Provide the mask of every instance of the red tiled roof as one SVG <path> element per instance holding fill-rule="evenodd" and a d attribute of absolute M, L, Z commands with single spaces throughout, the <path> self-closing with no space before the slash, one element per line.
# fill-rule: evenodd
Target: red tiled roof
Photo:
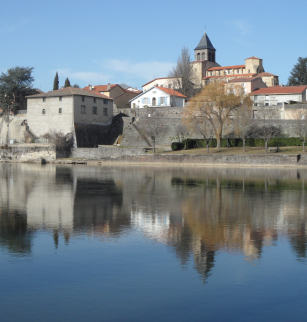
<path fill-rule="evenodd" d="M 108 85 L 91 85 L 95 88 L 92 90 L 100 92 L 104 92 L 108 91 L 116 86 L 118 86 L 118 84 L 111 84 L 110 87 L 110 89 L 108 89 Z M 85 86 L 87 87 L 84 87 L 84 89 L 89 90 L 89 86 Z"/>
<path fill-rule="evenodd" d="M 260 77 L 269 76 L 277 76 L 271 73 L 265 72 L 263 72 L 259 74 Z"/>
<path fill-rule="evenodd" d="M 297 94 L 301 93 L 305 90 L 307 89 L 307 86 L 275 86 L 273 87 L 263 88 L 256 90 L 251 93 L 251 95 L 266 94 Z"/>
<path fill-rule="evenodd" d="M 243 82 L 253 82 L 251 81 L 261 78 L 258 76 L 254 77 L 242 78 L 236 78 L 228 81 L 228 83 Z"/>
<path fill-rule="evenodd" d="M 254 73 L 251 73 L 247 74 L 240 74 L 226 75 L 210 76 L 205 77 L 202 79 L 207 79 L 222 78 L 229 77 L 238 78 L 238 77 L 242 78 L 242 76 L 245 76 L 250 77 L 258 75 L 259 74 Z"/>
<path fill-rule="evenodd" d="M 213 67 L 208 69 L 208 71 L 220 70 L 225 69 L 232 69 L 245 68 L 245 65 L 232 65 L 234 66 L 229 66 Z"/>
<path fill-rule="evenodd" d="M 155 78 L 154 80 L 150 81 L 143 85 L 142 86 L 142 87 L 147 85 L 156 80 L 163 79 L 167 79 L 176 78 L 178 77 L 164 77 L 162 78 Z"/>
<path fill-rule="evenodd" d="M 184 95 L 174 90 L 174 89 L 162 87 L 154 86 L 157 88 L 161 90 L 169 95 L 175 96 L 182 97 L 186 98 L 187 96 Z"/>
<path fill-rule="evenodd" d="M 253 56 L 248 58 L 247 58 L 244 60 L 251 59 L 260 59 L 260 58 Z"/>
<path fill-rule="evenodd" d="M 102 98 L 113 100 L 113 99 L 107 96 L 95 91 L 91 91 L 87 89 L 83 89 L 71 87 L 67 87 L 62 89 L 51 91 L 44 93 L 27 96 L 25 97 L 30 98 L 49 97 L 68 96 L 76 95 L 87 96 Z"/>

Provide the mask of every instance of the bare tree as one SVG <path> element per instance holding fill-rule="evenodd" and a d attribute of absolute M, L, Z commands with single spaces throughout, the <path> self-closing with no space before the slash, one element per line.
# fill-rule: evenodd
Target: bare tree
<path fill-rule="evenodd" d="M 248 106 L 252 104 L 250 98 L 246 96 L 242 87 L 235 87 L 230 91 L 226 91 L 223 84 L 219 82 L 215 82 L 209 84 L 205 87 L 194 97 L 192 99 L 188 106 L 185 107 L 183 117 L 188 122 L 192 122 L 201 118 L 208 120 L 210 122 L 215 134 L 217 141 L 217 148 L 220 148 L 223 126 L 234 110 L 242 105 Z"/>
<path fill-rule="evenodd" d="M 176 134 L 176 139 L 179 141 L 177 142 L 181 142 L 189 137 L 189 131 L 187 127 L 182 123 L 178 123 L 180 124 L 176 124 L 174 127 Z"/>
<path fill-rule="evenodd" d="M 194 86 L 194 82 L 193 65 L 192 67 L 189 51 L 187 47 L 183 47 L 180 55 L 177 61 L 177 63 L 169 73 L 168 76 L 172 78 L 170 82 L 173 88 L 177 90 L 184 95 L 188 97 L 192 97 L 195 93 Z"/>
<path fill-rule="evenodd" d="M 73 137 L 72 132 L 65 134 L 60 131 L 51 130 L 51 131 L 43 136 L 44 138 L 48 139 L 49 142 L 55 144 L 56 148 L 56 151 L 61 154 L 68 153 L 69 153 L 71 149 L 73 146 Z"/>
<path fill-rule="evenodd" d="M 202 136 L 205 142 L 207 149 L 207 153 L 209 153 L 209 146 L 214 136 L 214 130 L 212 126 L 210 121 L 206 118 L 198 118 L 193 122 L 194 126 L 194 131 Z"/>
<path fill-rule="evenodd" d="M 307 106 L 305 106 L 301 108 L 296 110 L 295 114 L 295 118 L 296 124 L 297 134 L 302 142 L 303 144 L 303 152 L 305 152 L 305 146 L 307 138 Z"/>
<path fill-rule="evenodd" d="M 243 150 L 245 153 L 246 149 L 245 150 L 246 143 L 245 145 L 246 139 L 250 133 L 250 129 L 252 122 L 252 106 L 250 105 L 242 105 L 234 110 L 232 119 L 233 133 L 236 138 L 238 138 L 242 139 L 243 143 Z"/>
<path fill-rule="evenodd" d="M 160 119 L 158 118 L 152 117 L 148 117 L 146 118 L 141 120 L 138 126 L 145 137 L 149 137 L 151 139 L 153 147 L 153 153 L 155 153 L 156 147 L 156 143 L 158 136 L 163 134 L 165 131 L 165 129 Z"/>
<path fill-rule="evenodd" d="M 283 136 L 282 131 L 280 127 L 275 125 L 274 122 L 274 116 L 275 112 L 273 108 L 264 108 L 260 111 L 259 115 L 258 126 L 254 124 L 251 128 L 251 132 L 250 132 L 249 136 L 254 137 L 258 137 L 264 139 L 265 143 L 265 151 L 267 155 L 268 153 L 268 141 L 273 138 L 281 137 Z"/>

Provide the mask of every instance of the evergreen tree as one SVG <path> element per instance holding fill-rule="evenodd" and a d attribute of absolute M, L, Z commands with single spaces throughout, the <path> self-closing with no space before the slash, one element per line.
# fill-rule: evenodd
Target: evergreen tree
<path fill-rule="evenodd" d="M 65 81 L 64 88 L 69 87 L 71 86 L 70 82 L 68 78 L 68 76 Z"/>
<path fill-rule="evenodd" d="M 305 58 L 299 57 L 298 59 L 298 63 L 295 65 L 290 73 L 291 75 L 288 79 L 288 84 L 289 86 L 302 85 L 307 85 L 307 57 Z"/>
<path fill-rule="evenodd" d="M 31 86 L 34 80 L 32 75 L 33 67 L 17 67 L 9 69 L 6 73 L 1 72 L 0 79 L 0 109 L 4 112 L 10 111 L 14 113 L 17 109 L 27 109 L 25 96 L 32 95 L 37 91 Z"/>
<path fill-rule="evenodd" d="M 54 79 L 53 91 L 54 90 L 58 90 L 59 88 L 59 80 L 58 73 L 57 71 Z"/>
<path fill-rule="evenodd" d="M 79 88 L 81 87 L 77 84 L 75 84 L 71 87 L 78 88 Z"/>

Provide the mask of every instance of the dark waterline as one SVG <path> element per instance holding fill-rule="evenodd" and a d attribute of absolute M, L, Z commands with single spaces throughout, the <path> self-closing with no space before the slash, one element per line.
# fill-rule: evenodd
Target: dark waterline
<path fill-rule="evenodd" d="M 306 190 L 307 174 L 305 170 L 290 169 L 212 168 L 164 168 L 67 166 L 62 165 L 0 164 L 0 311 L 1 321 L 237 321 L 305 321 L 307 312 L 304 301 L 307 295 L 306 264 Z"/>

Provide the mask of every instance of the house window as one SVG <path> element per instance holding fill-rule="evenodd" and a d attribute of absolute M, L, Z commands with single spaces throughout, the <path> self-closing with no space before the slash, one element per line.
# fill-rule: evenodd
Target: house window
<path fill-rule="evenodd" d="M 161 105 L 164 104 L 165 104 L 165 97 L 161 97 L 160 100 Z"/>
<path fill-rule="evenodd" d="M 81 114 L 86 114 L 86 106 L 85 105 L 81 105 Z"/>
<path fill-rule="evenodd" d="M 97 115 L 98 113 L 97 112 L 97 108 L 98 107 L 94 106 L 92 108 L 92 114 L 93 114 Z"/>
<path fill-rule="evenodd" d="M 170 85 L 169 83 L 168 88 L 171 88 L 171 84 Z"/>
<path fill-rule="evenodd" d="M 96 102 L 96 98 L 93 98 L 94 102 L 95 104 Z"/>
<path fill-rule="evenodd" d="M 254 95 L 254 100 L 257 100 L 258 98 L 258 96 L 256 95 Z"/>
<path fill-rule="evenodd" d="M 103 102 L 104 104 L 108 104 L 108 100 L 106 99 L 104 99 Z"/>
<path fill-rule="evenodd" d="M 59 114 L 62 114 L 62 108 L 59 108 Z"/>
<path fill-rule="evenodd" d="M 46 115 L 46 109 L 43 109 L 42 111 L 42 115 Z"/>
<path fill-rule="evenodd" d="M 108 114 L 108 109 L 107 108 L 103 108 L 103 116 L 107 116 Z"/>
<path fill-rule="evenodd" d="M 82 100 L 84 103 L 85 100 L 85 96 L 82 96 Z"/>
<path fill-rule="evenodd" d="M 62 96 L 60 96 L 59 99 L 59 101 L 62 101 Z"/>
<path fill-rule="evenodd" d="M 269 103 L 265 103 L 265 106 L 269 106 Z"/>
<path fill-rule="evenodd" d="M 43 102 L 46 102 L 46 97 L 43 97 Z"/>

